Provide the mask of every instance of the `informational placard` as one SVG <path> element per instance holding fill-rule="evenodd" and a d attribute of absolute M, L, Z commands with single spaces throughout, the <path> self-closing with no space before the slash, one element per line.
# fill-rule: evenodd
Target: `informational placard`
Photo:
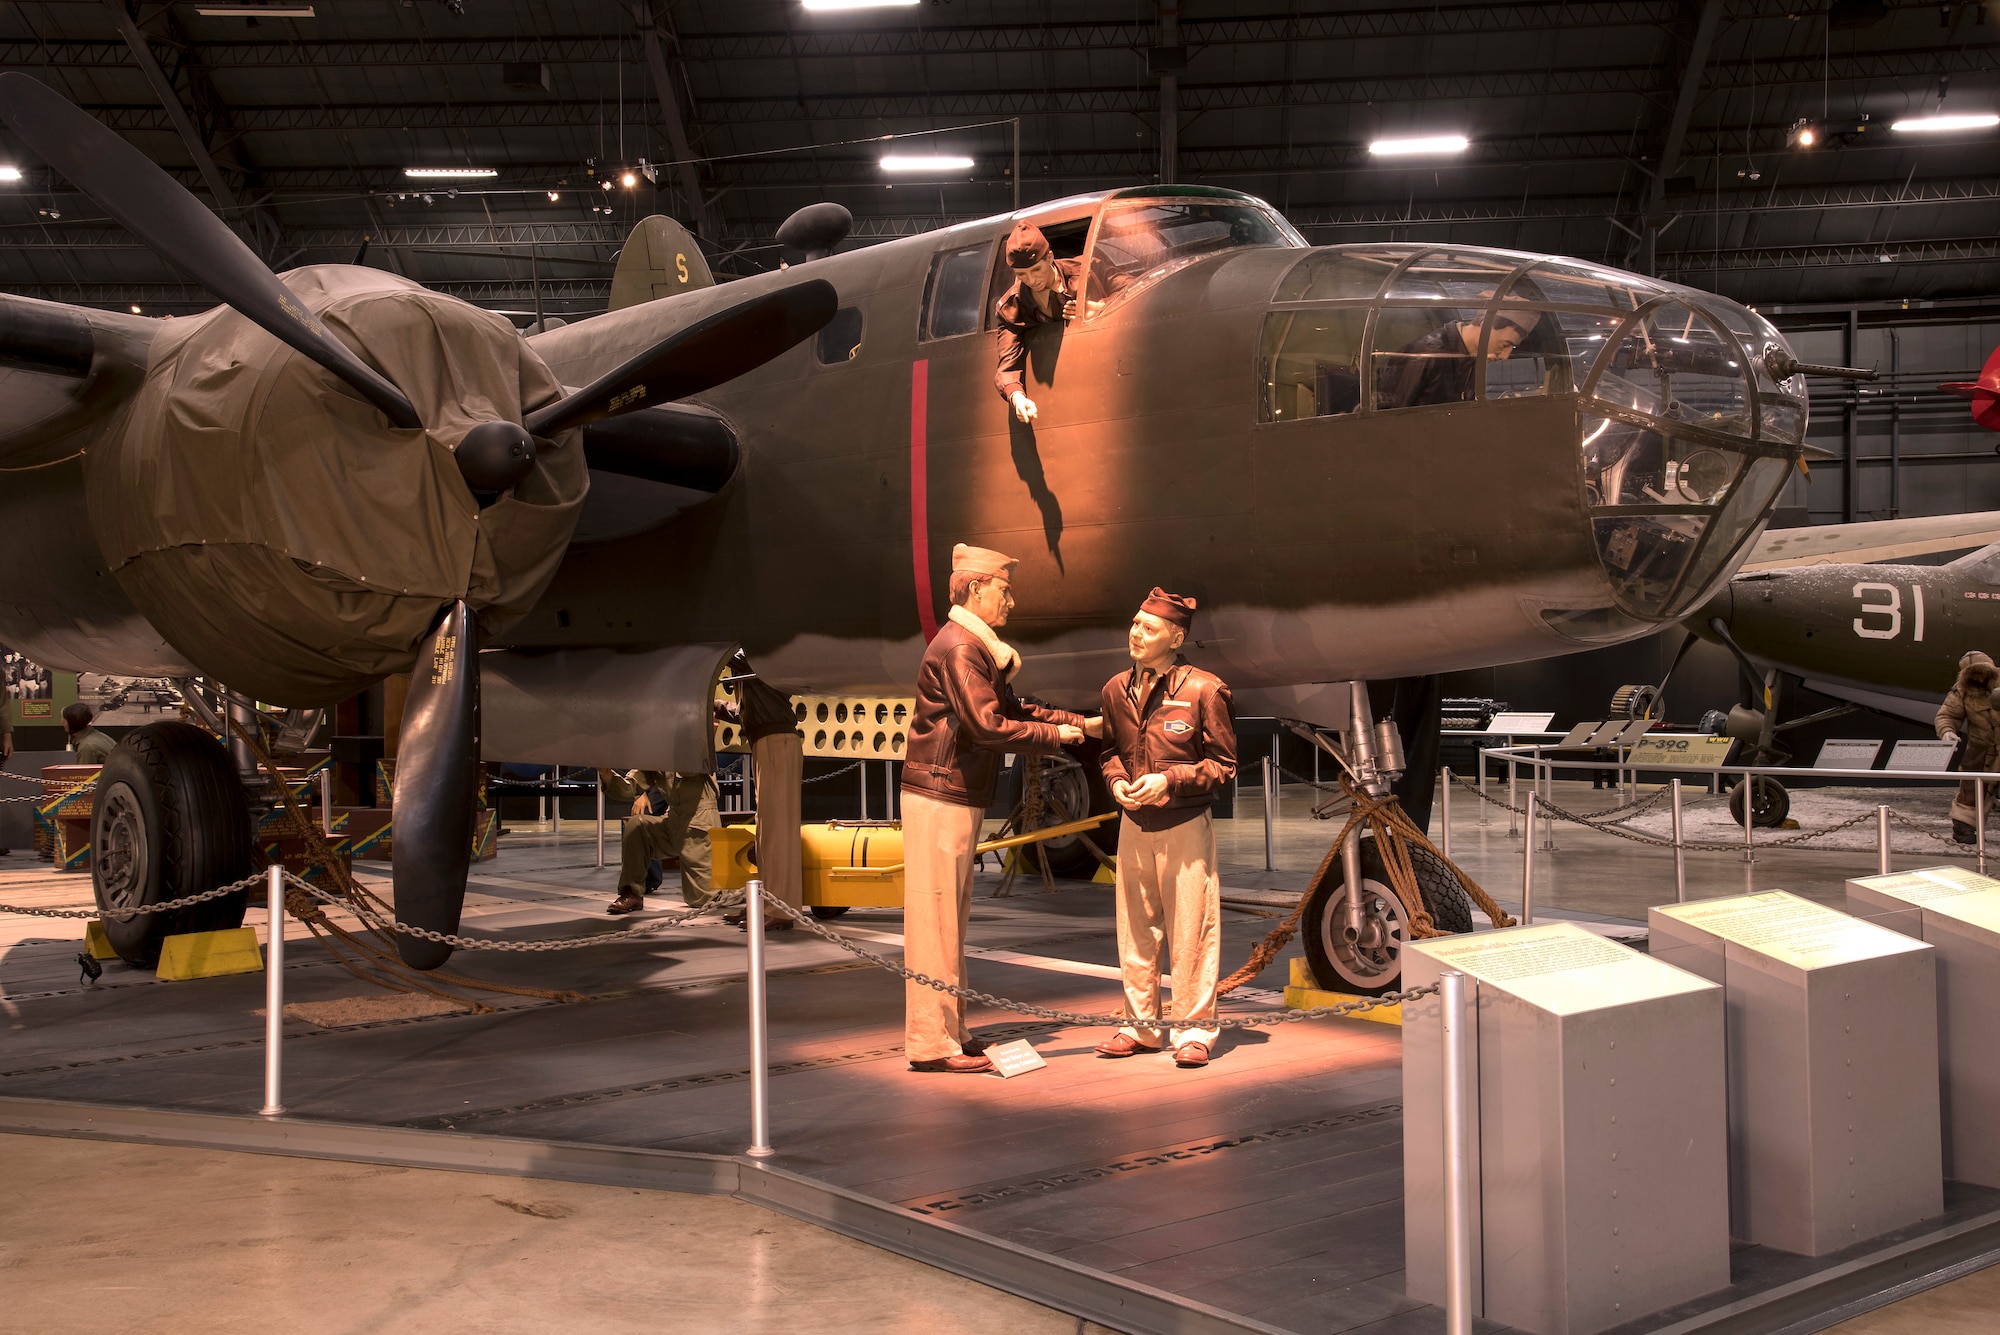
<path fill-rule="evenodd" d="M 1581 747 L 1597 730 L 1602 725 L 1595 721 L 1576 724 L 1560 741 L 1557 745 L 1561 747 Z"/>
<path fill-rule="evenodd" d="M 1047 1066 L 1027 1039 L 1018 1039 L 988 1046 L 984 1053 L 992 1062 L 997 1072 L 1004 1078 L 1012 1078 Z"/>
<path fill-rule="evenodd" d="M 1936 951 L 1925 942 L 1782 891 L 1655 907 L 1648 912 L 1652 952 L 1723 984 L 1727 995 L 1732 1237 L 1815 1257 L 1936 1215 L 1943 1210 Z"/>
<path fill-rule="evenodd" d="M 1552 712 L 1504 712 L 1495 715 L 1485 730 L 1490 733 L 1508 735 L 1548 732 L 1553 716 Z"/>
<path fill-rule="evenodd" d="M 1658 735 L 1641 738 L 1628 755 L 1627 765 L 1632 768 L 1679 767 L 1714 768 L 1726 764 L 1736 741 L 1728 737 Z"/>
<path fill-rule="evenodd" d="M 1919 906 L 1941 899 L 2000 891 L 2000 880 L 1984 876 L 1968 868 L 1943 866 L 1857 879 L 1854 883 L 1910 904 Z"/>
<path fill-rule="evenodd" d="M 1467 974 L 1477 1017 L 1471 1031 L 1476 1086 L 1471 1184 L 1481 1246 L 1473 1248 L 1473 1315 L 1537 1335 L 1593 1335 L 1726 1286 L 1730 1278 L 1723 988 L 1565 921 L 1408 942 L 1403 955 L 1405 988 L 1428 988 L 1448 968 Z M 1442 1026 L 1440 998 L 1428 995 L 1403 1005 L 1405 1271 L 1408 1294 L 1423 1301 L 1442 1302 L 1445 1287 Z"/>
<path fill-rule="evenodd" d="M 1889 771 L 1942 771 L 1948 769 L 1955 747 L 1954 743 L 1931 739 L 1915 739 L 1896 742 L 1883 769 Z"/>
<path fill-rule="evenodd" d="M 1661 907 L 1654 911 L 1804 971 L 1923 948 L 1920 943 L 1782 890 Z"/>
<path fill-rule="evenodd" d="M 1883 745 L 1880 739 L 1830 739 L 1825 742 L 1812 765 L 1816 769 L 1872 769 Z"/>

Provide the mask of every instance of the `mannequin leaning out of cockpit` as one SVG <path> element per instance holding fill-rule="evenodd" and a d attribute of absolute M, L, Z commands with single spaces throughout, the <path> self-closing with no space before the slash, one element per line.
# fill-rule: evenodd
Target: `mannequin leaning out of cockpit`
<path fill-rule="evenodd" d="M 1387 409 L 1467 401 L 1472 397 L 1476 359 L 1482 323 L 1476 318 L 1448 323 L 1406 344 L 1398 352 L 1383 357 L 1377 380 L 1377 407 Z M 1522 310 L 1496 316 L 1487 344 L 1487 361 L 1505 361 L 1528 339 L 1541 318 L 1538 312 Z"/>

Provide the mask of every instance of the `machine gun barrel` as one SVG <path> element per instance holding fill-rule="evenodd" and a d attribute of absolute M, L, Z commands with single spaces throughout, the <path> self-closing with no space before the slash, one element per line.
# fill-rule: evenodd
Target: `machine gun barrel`
<path fill-rule="evenodd" d="M 1871 382 L 1880 378 L 1876 369 L 1829 366 L 1801 362 L 1782 350 L 1773 348 L 1765 355 L 1766 368 L 1774 380 L 1783 380 L 1798 374 L 1834 377 Z"/>

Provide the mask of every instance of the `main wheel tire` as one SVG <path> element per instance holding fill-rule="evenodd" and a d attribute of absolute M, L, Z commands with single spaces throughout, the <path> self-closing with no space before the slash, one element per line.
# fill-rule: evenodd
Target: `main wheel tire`
<path fill-rule="evenodd" d="M 1752 784 L 1752 823 L 1755 828 L 1781 828 L 1789 815 L 1789 794 L 1781 782 L 1771 776 L 1759 775 L 1742 781 L 1732 788 L 1729 799 L 1729 806 L 1734 823 L 1740 828 L 1743 822 L 1743 809 L 1745 784 Z"/>
<path fill-rule="evenodd" d="M 248 890 L 168 913 L 143 914 L 120 920 L 111 911 L 167 902 L 246 878 L 252 872 L 253 834 L 246 795 L 228 753 L 213 737 L 190 724 L 172 721 L 148 724 L 127 734 L 104 764 L 96 784 L 92 819 L 93 889 L 108 941 L 121 959 L 140 967 L 155 968 L 167 936 L 241 926 L 248 901 Z"/>
<path fill-rule="evenodd" d="M 1409 936 L 1409 925 L 1372 836 L 1363 836 L 1360 848 L 1365 933 L 1359 942 L 1349 942 L 1344 934 L 1347 894 L 1339 858 L 1330 864 L 1327 876 L 1311 889 L 1301 926 L 1308 963 L 1321 989 L 1373 997 L 1397 989 L 1401 976 L 1401 951 Z M 1422 847 L 1410 847 L 1411 863 L 1426 910 L 1439 930 L 1458 934 L 1472 930 L 1472 904 L 1464 885 L 1443 860 Z"/>
<path fill-rule="evenodd" d="M 810 910 L 811 915 L 816 919 L 823 920 L 831 920 L 847 914 L 850 906 L 813 906 Z"/>
<path fill-rule="evenodd" d="M 1056 797 L 1067 816 L 1059 816 L 1045 796 L 1043 827 L 1116 809 L 1104 782 L 1096 753 L 1097 743 L 1090 742 L 1045 765 L 1042 775 L 1045 795 Z M 1100 865 L 1080 834 L 1044 841 L 1051 873 L 1057 878 L 1086 880 L 1092 877 Z M 1118 822 L 1108 822 L 1088 832 L 1089 840 L 1107 854 L 1115 853 Z M 1020 849 L 1029 867 L 1036 867 L 1032 845 Z"/>

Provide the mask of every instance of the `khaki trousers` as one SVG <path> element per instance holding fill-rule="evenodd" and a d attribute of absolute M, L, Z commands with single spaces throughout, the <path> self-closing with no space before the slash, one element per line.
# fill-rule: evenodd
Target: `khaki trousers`
<path fill-rule="evenodd" d="M 966 985 L 963 946 L 968 919 L 975 850 L 983 824 L 984 811 L 905 790 L 901 794 L 905 860 L 905 965 L 915 971 L 957 986 Z M 930 1061 L 959 1054 L 968 1038 L 963 1000 L 914 982 L 906 982 L 906 1055 L 909 1061 Z"/>
<path fill-rule="evenodd" d="M 1161 1039 L 1161 1020 L 1161 978 L 1170 957 L 1173 1003 L 1170 1014 L 1172 1046 L 1194 1041 L 1213 1047 L 1220 1032 L 1213 1025 L 1188 1024 L 1216 1016 L 1220 945 L 1220 902 L 1213 814 L 1205 812 L 1159 833 L 1140 829 L 1127 814 L 1121 818 L 1116 871 L 1117 930 L 1127 1015 L 1137 1022 L 1120 1030 L 1140 1043 L 1159 1047 Z"/>
<path fill-rule="evenodd" d="M 720 824 L 714 782 L 705 774 L 681 774 L 670 780 L 666 790 L 669 800 L 667 813 L 638 815 L 627 818 L 621 840 L 620 892 L 644 897 L 648 864 L 655 859 L 679 858 L 683 898 L 691 906 L 699 907 L 711 898 L 709 830 Z"/>
<path fill-rule="evenodd" d="M 1964 780 L 1958 786 L 1950 812 L 1950 819 L 1974 826 L 1978 821 L 1977 807 L 1978 797 L 1976 784 L 1970 780 Z M 1986 785 L 1986 799 L 1989 812 L 2000 802 L 2000 781 L 1989 781 Z M 1975 766 L 1968 764 L 1964 768 L 1987 769 L 1992 762 Z"/>
<path fill-rule="evenodd" d="M 757 739 L 751 747 L 755 771 L 757 831 L 756 864 L 765 888 L 794 909 L 802 908 L 801 796 L 803 739 L 789 731 Z"/>

